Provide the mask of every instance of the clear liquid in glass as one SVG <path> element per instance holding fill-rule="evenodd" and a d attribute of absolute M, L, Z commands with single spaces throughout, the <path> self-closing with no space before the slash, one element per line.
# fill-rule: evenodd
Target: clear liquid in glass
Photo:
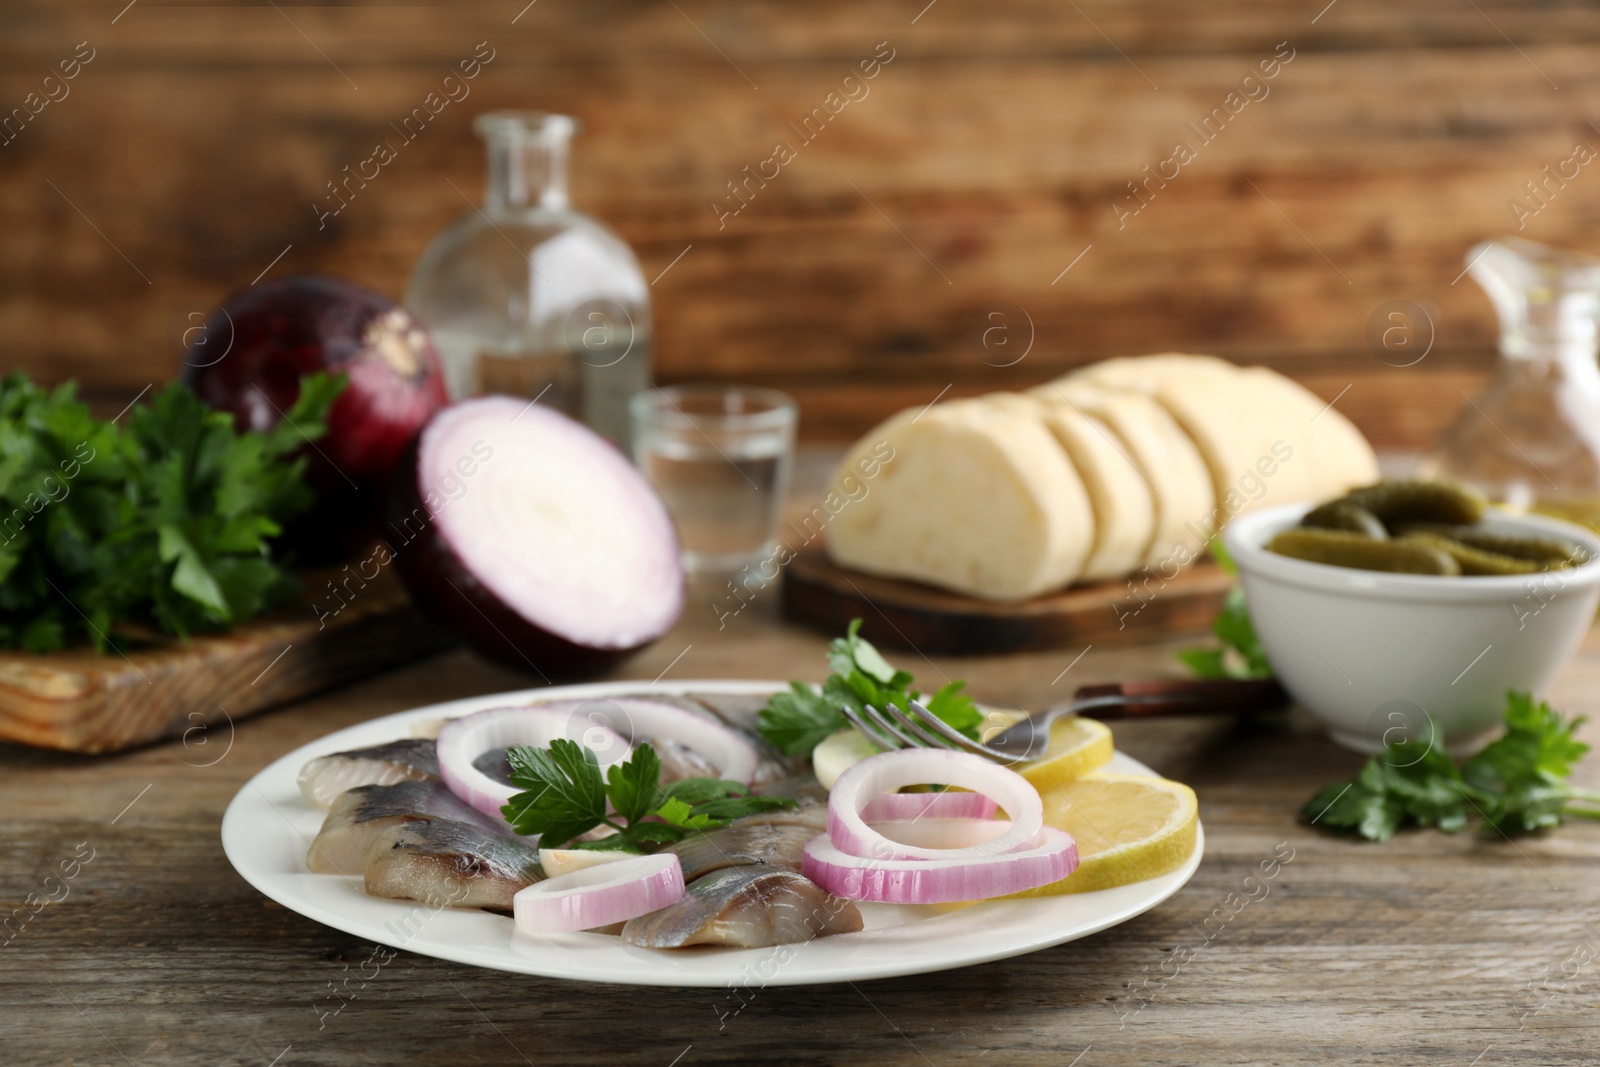
<path fill-rule="evenodd" d="M 686 569 L 694 575 L 721 575 L 754 567 L 774 552 L 792 462 L 796 408 L 786 396 L 767 390 L 692 386 L 645 391 L 632 401 L 634 451 L 637 464 L 660 495 L 678 528 Z"/>

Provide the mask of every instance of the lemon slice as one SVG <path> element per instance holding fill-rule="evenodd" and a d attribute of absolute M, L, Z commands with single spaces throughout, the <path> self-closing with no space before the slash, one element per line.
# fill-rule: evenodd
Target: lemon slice
<path fill-rule="evenodd" d="M 1080 862 L 1076 870 L 1063 880 L 1015 895 L 1023 897 L 1094 891 L 1137 882 L 1177 869 L 1192 855 L 1196 843 L 1198 812 L 1196 796 L 1189 787 L 1166 779 L 1134 775 L 1097 773 L 1059 786 L 1041 789 L 1046 824 L 1070 832 L 1077 843 Z"/>
<path fill-rule="evenodd" d="M 1070 715 L 1057 720 L 1051 727 L 1049 748 L 1043 758 L 1014 768 L 1042 794 L 1054 787 L 1068 784 L 1109 762 L 1113 754 L 1113 742 L 1111 730 L 1099 721 Z"/>

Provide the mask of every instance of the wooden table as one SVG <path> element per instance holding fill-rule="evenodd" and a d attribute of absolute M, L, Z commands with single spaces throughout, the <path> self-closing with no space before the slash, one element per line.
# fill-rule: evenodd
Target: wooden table
<path fill-rule="evenodd" d="M 375 948 L 268 902 L 231 871 L 218 841 L 222 809 L 247 779 L 280 755 L 331 730 L 414 705 L 530 684 L 456 651 L 387 676 L 243 723 L 177 743 L 118 757 L 85 759 L 13 748 L 0 749 L 0 806 L 6 826 L 0 897 L 7 912 L 31 894 L 61 897 L 30 918 L 0 954 L 0 1063 L 20 1065 L 248 1065 L 679 1064 L 1242 1064 L 1592 1064 L 1598 1060 L 1595 980 L 1600 968 L 1600 825 L 1571 825 L 1544 839 L 1494 840 L 1423 832 L 1377 847 L 1323 834 L 1296 821 L 1296 810 L 1316 786 L 1350 774 L 1361 762 L 1297 719 L 1280 725 L 1162 722 L 1116 725 L 1118 747 L 1198 789 L 1209 848 L 1194 880 L 1166 904 L 1109 932 L 1021 958 L 916 978 L 743 993 L 576 984 L 472 969 L 402 951 L 333 1016 L 331 990 Z M 822 677 L 823 637 L 779 622 L 774 595 L 759 596 L 720 632 L 703 589 L 678 629 L 618 672 L 624 678 Z M 1173 672 L 1172 644 L 1089 652 L 1063 675 L 1082 649 L 979 660 L 896 658 L 925 679 L 965 677 L 985 699 L 1039 706 L 1080 683 Z M 1600 644 L 1592 640 L 1552 695 L 1560 707 L 1600 711 Z M 1274 850 L 1293 859 L 1236 915 L 1223 903 Z M 49 875 L 92 855 L 65 884 Z"/>

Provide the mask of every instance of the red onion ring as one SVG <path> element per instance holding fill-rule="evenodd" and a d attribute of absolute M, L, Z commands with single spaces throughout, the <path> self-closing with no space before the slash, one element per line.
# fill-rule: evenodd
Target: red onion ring
<path fill-rule="evenodd" d="M 441 727 L 436 744 L 441 779 L 451 792 L 474 808 L 494 818 L 503 818 L 502 808 L 520 789 L 486 774 L 473 765 L 475 760 L 490 750 L 525 745 L 548 747 L 555 738 L 570 738 L 597 752 L 602 768 L 627 758 L 630 749 L 625 739 L 605 727 L 592 726 L 584 731 L 581 740 L 571 737 L 576 725 L 570 709 L 555 705 L 495 708 L 450 720 Z"/>
<path fill-rule="evenodd" d="M 995 801 L 979 793 L 958 791 L 944 791 L 935 793 L 887 793 L 872 800 L 862 810 L 862 819 L 869 824 L 885 821 L 900 821 L 926 818 L 990 820 L 994 818 L 998 807 Z"/>
<path fill-rule="evenodd" d="M 842 772 L 829 794 L 828 834 L 833 844 L 846 855 L 889 859 L 950 861 L 999 855 L 1030 847 L 1043 829 L 1042 803 L 1036 788 L 1015 772 L 970 753 L 920 748 L 877 753 Z M 861 815 L 868 804 L 904 786 L 931 783 L 959 786 L 991 799 L 1003 807 L 1013 822 L 1009 830 L 993 840 L 959 850 L 922 848 L 893 842 L 871 829 Z"/>
<path fill-rule="evenodd" d="M 651 740 L 673 741 L 707 758 L 722 778 L 747 784 L 753 780 L 759 767 L 760 755 L 752 744 L 733 730 L 707 717 L 668 703 L 646 699 L 625 697 L 598 697 L 585 700 L 563 701 L 543 706 L 561 709 L 568 714 L 584 720 L 597 729 L 613 731 L 634 744 Z"/>
<path fill-rule="evenodd" d="M 942 860 L 904 859 L 853 856 L 838 848 L 825 833 L 817 836 L 804 849 L 801 873 L 831 894 L 850 900 L 903 904 L 930 904 L 989 899 L 1043 886 L 1065 878 L 1078 866 L 1077 848 L 1070 834 L 1045 826 L 1033 847 L 1001 854 Z"/>
<path fill-rule="evenodd" d="M 530 934 L 561 933 L 607 926 L 654 911 L 677 901 L 686 891 L 680 861 L 673 853 L 659 853 L 654 855 L 632 856 L 538 882 L 519 891 L 513 898 L 513 914 L 516 927 Z"/>

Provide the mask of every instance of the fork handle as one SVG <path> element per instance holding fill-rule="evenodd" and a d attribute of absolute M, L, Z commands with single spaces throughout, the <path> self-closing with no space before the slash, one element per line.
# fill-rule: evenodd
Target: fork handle
<path fill-rule="evenodd" d="M 1289 703 L 1288 694 L 1275 679 L 1247 680 L 1195 679 L 1180 680 L 1156 679 L 1083 686 L 1074 693 L 1075 700 L 1121 698 L 1125 703 L 1086 711 L 1089 717 L 1104 719 L 1182 715 L 1247 714 L 1281 709 Z"/>

